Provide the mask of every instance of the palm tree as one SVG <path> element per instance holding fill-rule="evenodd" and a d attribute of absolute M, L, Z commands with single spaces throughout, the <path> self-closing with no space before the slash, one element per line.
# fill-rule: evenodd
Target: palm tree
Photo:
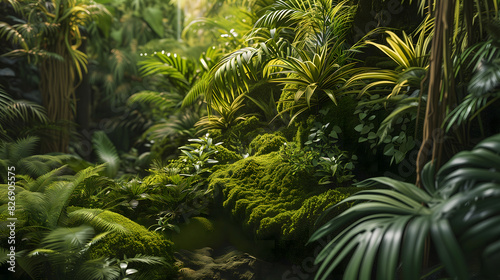
<path fill-rule="evenodd" d="M 74 110 L 76 102 L 75 95 L 75 89 L 87 68 L 87 55 L 78 49 L 85 38 L 81 35 L 80 28 L 86 25 L 100 15 L 109 13 L 100 5 L 79 0 L 34 0 L 26 2 L 10 1 L 15 5 L 20 7 L 19 11 L 22 23 L 10 25 L 2 22 L 0 26 L 0 35 L 6 39 L 12 42 L 14 49 L 6 55 L 27 55 L 38 64 L 40 71 L 40 90 L 42 94 L 43 105 L 46 109 L 50 121 L 63 122 L 66 129 L 58 132 L 54 140 L 44 142 L 45 150 L 67 152 L 68 147 L 70 123 L 74 120 Z"/>
<path fill-rule="evenodd" d="M 264 104 L 270 99 L 266 96 L 260 101 L 256 95 L 264 84 L 268 86 L 270 82 L 288 84 L 289 88 L 285 88 L 282 97 L 287 96 L 287 92 L 293 92 L 295 97 L 290 100 L 301 107 L 299 113 L 311 107 L 311 101 L 319 102 L 323 97 L 329 98 L 335 101 L 339 93 L 339 86 L 347 80 L 353 65 L 349 65 L 351 52 L 356 48 L 348 48 L 344 41 L 354 10 L 346 1 L 297 1 L 290 0 L 268 3 L 260 12 L 254 26 L 245 37 L 246 43 L 242 47 L 227 54 L 212 68 L 208 77 L 202 81 L 205 99 L 210 106 L 216 109 L 222 106 L 229 108 L 239 95 L 247 95 L 252 102 L 258 104 Z"/>

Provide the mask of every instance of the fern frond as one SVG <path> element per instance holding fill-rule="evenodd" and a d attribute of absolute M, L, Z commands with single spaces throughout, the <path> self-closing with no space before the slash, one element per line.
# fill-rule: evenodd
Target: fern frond
<path fill-rule="evenodd" d="M 90 167 L 79 172 L 75 175 L 71 177 L 69 181 L 52 184 L 46 189 L 45 194 L 47 198 L 47 224 L 49 228 L 55 228 L 59 224 L 61 220 L 65 218 L 65 210 L 69 203 L 71 197 L 78 185 L 80 185 L 83 181 L 89 177 L 97 175 L 103 169 L 103 165 L 95 167 Z"/>
<path fill-rule="evenodd" d="M 50 232 L 42 241 L 42 246 L 46 249 L 51 250 L 55 252 L 65 252 L 74 251 L 81 248 L 87 244 L 89 240 L 91 240 L 95 233 L 94 229 L 90 226 L 86 225 L 82 225 L 77 227 L 70 227 L 58 228 Z"/>
<path fill-rule="evenodd" d="M 80 209 L 72 212 L 68 214 L 69 220 L 70 222 L 75 224 L 82 223 L 88 223 L 93 226 L 96 230 L 101 231 L 115 231 L 123 233 L 127 233 L 129 231 L 125 227 L 118 223 L 104 219 L 98 216 L 106 210 L 96 209 Z"/>
<path fill-rule="evenodd" d="M 71 155 L 35 155 L 31 156 L 21 159 L 17 164 L 21 170 L 25 170 L 26 173 L 36 178 L 37 177 L 47 173 L 52 170 L 63 165 L 65 160 L 72 158 Z"/>
<path fill-rule="evenodd" d="M 20 160 L 29 156 L 33 154 L 37 147 L 39 143 L 40 139 L 34 136 L 30 136 L 30 137 L 18 139 L 15 143 L 10 143 L 8 153 L 8 157 L 12 164 L 17 164 Z"/>

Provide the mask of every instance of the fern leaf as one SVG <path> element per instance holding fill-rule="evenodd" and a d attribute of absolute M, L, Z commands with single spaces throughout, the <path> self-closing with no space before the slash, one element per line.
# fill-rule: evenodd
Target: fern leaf
<path fill-rule="evenodd" d="M 101 218 L 99 215 L 105 211 L 100 209 L 79 209 L 68 214 L 69 219 L 71 222 L 76 224 L 81 223 L 88 223 L 92 225 L 96 230 L 101 231 L 115 231 L 123 233 L 127 233 L 129 231 L 119 223 L 117 223 Z"/>

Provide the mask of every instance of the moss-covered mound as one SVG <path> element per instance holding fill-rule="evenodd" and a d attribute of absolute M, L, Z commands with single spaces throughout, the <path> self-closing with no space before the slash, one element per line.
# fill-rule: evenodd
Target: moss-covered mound
<path fill-rule="evenodd" d="M 317 185 L 317 181 L 313 176 L 306 174 L 292 174 L 290 164 L 283 162 L 277 151 L 272 153 L 259 156 L 253 156 L 228 165 L 212 174 L 209 179 L 211 187 L 218 193 L 222 195 L 223 206 L 237 221 L 242 221 L 245 229 L 250 230 L 260 239 L 275 239 L 279 241 L 294 240 L 305 242 L 314 230 L 314 223 L 324 210 L 346 198 L 358 189 L 350 188 L 340 188 L 336 190 L 328 190 Z"/>
<path fill-rule="evenodd" d="M 217 152 L 214 156 L 214 157 L 218 162 L 218 164 L 227 164 L 235 162 L 243 158 L 242 157 L 242 156 L 228 149 L 221 145 L 214 147 L 218 151 Z"/>
<path fill-rule="evenodd" d="M 251 150 L 255 152 L 255 155 L 260 155 L 267 154 L 274 151 L 278 151 L 280 148 L 287 140 L 282 136 L 279 133 L 275 134 L 266 134 L 268 133 L 256 136 L 251 142 L 249 146 Z"/>
<path fill-rule="evenodd" d="M 106 257 L 122 259 L 126 256 L 132 257 L 138 254 L 163 257 L 169 265 L 165 267 L 164 271 L 159 273 L 159 279 L 174 279 L 178 269 L 174 266 L 173 249 L 173 243 L 165 238 L 157 232 L 152 232 L 144 227 L 121 215 L 107 210 L 98 210 L 101 212 L 89 219 L 84 219 L 98 231 L 103 231 L 102 225 L 106 223 L 118 224 L 122 226 L 125 231 L 114 231 L 107 235 L 102 240 L 91 247 L 90 254 L 91 258 Z M 77 223 L 82 221 L 72 218 L 73 222 Z"/>

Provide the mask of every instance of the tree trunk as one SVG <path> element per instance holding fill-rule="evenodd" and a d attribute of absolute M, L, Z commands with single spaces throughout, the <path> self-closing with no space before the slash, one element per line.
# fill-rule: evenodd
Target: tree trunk
<path fill-rule="evenodd" d="M 75 101 L 75 77 L 73 61 L 68 51 L 64 42 L 64 37 L 59 37 L 55 43 L 52 52 L 59 54 L 64 58 L 64 61 L 49 58 L 42 62 L 40 66 L 40 73 L 41 77 L 40 86 L 43 104 L 46 109 L 49 119 L 57 124 L 57 128 L 53 130 L 50 137 L 42 141 L 42 152 L 46 153 L 51 152 L 59 152 L 68 153 L 70 133 L 74 117 Z"/>
<path fill-rule="evenodd" d="M 425 80 L 428 80 L 428 94 L 423 131 L 423 143 L 420 148 L 417 160 L 417 185 L 421 187 L 421 172 L 425 164 L 431 159 L 437 171 L 442 163 L 442 154 L 445 137 L 442 127 L 449 105 L 454 103 L 456 98 L 455 95 L 453 65 L 451 59 L 451 51 L 453 27 L 455 0 L 444 0 L 438 2 L 435 12 L 435 31 L 432 43 L 429 71 Z"/>

